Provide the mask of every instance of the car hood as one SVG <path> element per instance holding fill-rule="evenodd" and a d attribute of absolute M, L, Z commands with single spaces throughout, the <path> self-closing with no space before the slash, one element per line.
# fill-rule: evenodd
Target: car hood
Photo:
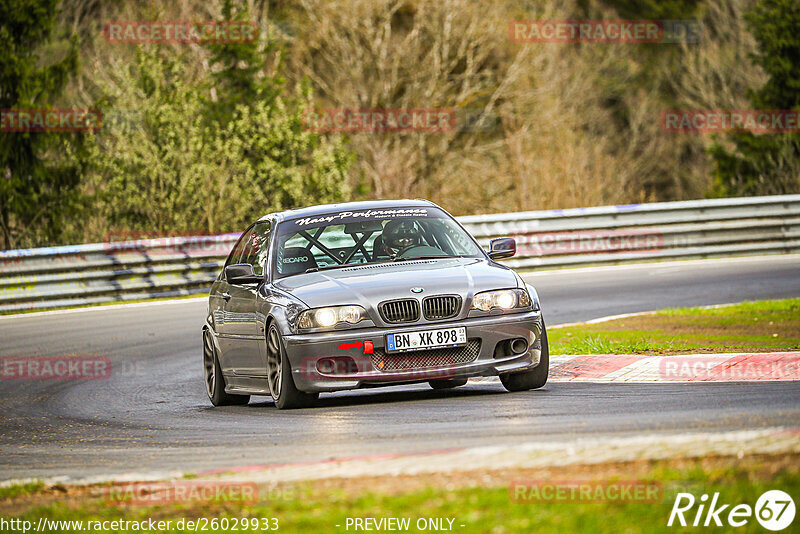
<path fill-rule="evenodd" d="M 474 293 L 486 290 L 518 287 L 518 278 L 511 269 L 482 259 L 470 258 L 454 258 L 450 259 L 415 260 L 393 263 L 383 263 L 308 273 L 291 276 L 274 283 L 276 287 L 290 293 L 313 308 L 334 305 L 359 304 L 368 309 L 375 309 L 378 303 L 387 300 L 412 297 L 422 298 L 426 296 L 446 294 L 457 294 L 466 299 L 471 297 Z M 411 288 L 422 288 L 422 292 L 417 294 L 411 293 Z"/>

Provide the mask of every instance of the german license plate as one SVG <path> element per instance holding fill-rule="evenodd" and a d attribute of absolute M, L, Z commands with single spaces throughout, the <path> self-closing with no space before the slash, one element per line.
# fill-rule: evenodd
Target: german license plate
<path fill-rule="evenodd" d="M 452 327 L 440 329 L 387 334 L 386 339 L 387 353 L 393 353 L 438 348 L 458 347 L 466 345 L 466 327 Z"/>

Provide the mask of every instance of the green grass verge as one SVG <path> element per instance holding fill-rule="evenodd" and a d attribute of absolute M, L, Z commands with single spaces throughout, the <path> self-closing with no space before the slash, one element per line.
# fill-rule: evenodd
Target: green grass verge
<path fill-rule="evenodd" d="M 664 310 L 654 314 L 632 317 L 594 324 L 586 324 L 549 330 L 548 335 L 552 354 L 660 354 L 739 352 L 792 351 L 800 350 L 800 299 L 787 299 L 750 302 L 717 308 L 684 308 Z"/>
<path fill-rule="evenodd" d="M 45 487 L 43 483 L 39 481 L 21 484 L 17 484 L 10 486 L 0 488 L 0 501 L 4 500 L 17 498 L 21 496 L 34 495 L 40 493 Z"/>
<path fill-rule="evenodd" d="M 411 532 L 419 531 L 412 525 L 420 518 L 453 518 L 453 531 L 502 533 L 521 532 L 595 532 L 602 533 L 675 532 L 666 524 L 677 493 L 687 491 L 697 496 L 719 492 L 719 504 L 747 504 L 753 507 L 761 493 L 777 488 L 795 496 L 800 495 L 800 469 L 796 461 L 787 461 L 779 468 L 766 469 L 758 463 L 740 464 L 737 459 L 731 458 L 711 468 L 698 462 L 687 462 L 677 467 L 664 462 L 648 468 L 635 479 L 657 482 L 663 488 L 656 502 L 517 502 L 511 498 L 510 484 L 521 479 L 510 479 L 505 484 L 488 487 L 464 487 L 453 489 L 432 487 L 404 492 L 375 492 L 368 489 L 356 493 L 303 486 L 292 492 L 292 498 L 270 502 L 262 501 L 247 505 L 215 502 L 153 507 L 113 506 L 91 498 L 53 501 L 45 505 L 28 506 L 23 502 L 13 503 L 19 512 L 11 515 L 36 523 L 41 516 L 53 520 L 141 520 L 149 518 L 175 521 L 181 518 L 277 518 L 282 532 L 345 532 L 347 518 L 407 517 L 411 519 Z M 764 532 L 754 517 L 737 532 Z M 623 474 L 607 480 L 635 480 Z M 697 509 L 696 505 L 687 516 L 691 522 Z M 557 472 L 548 480 L 559 481 Z M 592 480 L 590 475 L 582 480 Z M 62 532 L 76 531 L 68 528 Z"/>

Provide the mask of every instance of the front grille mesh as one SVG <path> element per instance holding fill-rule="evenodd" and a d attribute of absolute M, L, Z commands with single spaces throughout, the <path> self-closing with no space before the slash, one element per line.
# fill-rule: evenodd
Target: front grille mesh
<path fill-rule="evenodd" d="M 373 367 L 384 372 L 391 372 L 415 370 L 433 368 L 447 368 L 475 361 L 480 353 L 481 339 L 470 339 L 465 347 L 414 351 L 409 353 L 387 354 L 381 349 L 376 348 L 372 356 Z"/>
<path fill-rule="evenodd" d="M 461 299 L 457 296 L 432 296 L 424 299 L 422 305 L 423 313 L 426 319 L 431 320 L 435 320 L 446 319 L 455 316 L 459 311 Z"/>
<path fill-rule="evenodd" d="M 395 324 L 402 323 L 414 322 L 418 320 L 420 316 L 420 311 L 419 302 L 414 299 L 399 300 L 384 302 L 379 307 L 382 317 L 386 322 Z"/>

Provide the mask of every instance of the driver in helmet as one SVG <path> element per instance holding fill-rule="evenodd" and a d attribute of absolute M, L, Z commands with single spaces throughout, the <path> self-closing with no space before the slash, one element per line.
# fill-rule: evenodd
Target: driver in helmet
<path fill-rule="evenodd" d="M 382 238 L 384 246 L 390 256 L 395 257 L 412 248 L 422 245 L 422 240 L 419 229 L 413 220 L 391 220 L 385 226 L 382 233 Z"/>

